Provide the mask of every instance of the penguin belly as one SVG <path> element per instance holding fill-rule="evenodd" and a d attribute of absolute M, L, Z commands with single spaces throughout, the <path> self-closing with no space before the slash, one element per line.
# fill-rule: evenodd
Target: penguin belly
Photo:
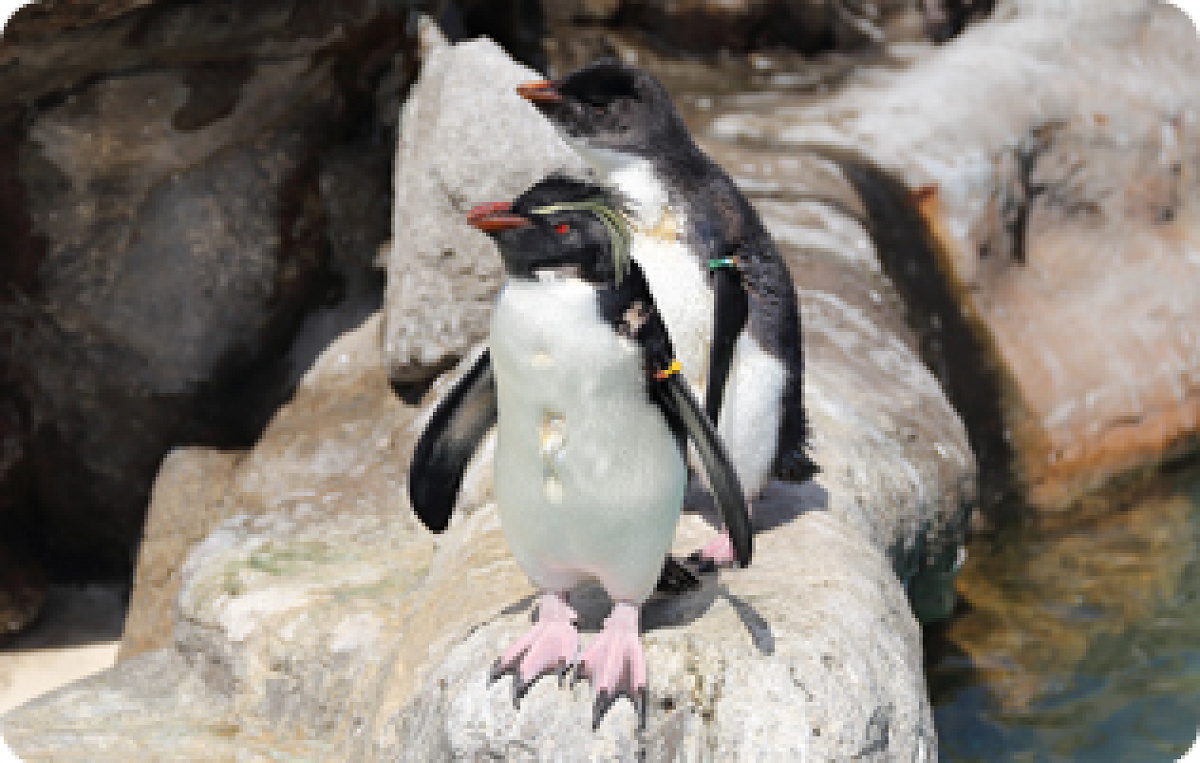
<path fill-rule="evenodd" d="M 641 602 L 652 592 L 675 533 L 686 483 L 686 466 L 682 449 L 660 408 L 647 395 L 643 355 L 636 342 L 620 335 L 599 315 L 593 287 L 572 278 L 550 281 L 509 280 L 499 296 L 491 324 L 490 347 L 497 389 L 498 413 L 494 487 L 504 533 L 516 561 L 539 588 L 561 592 L 589 578 L 598 579 L 615 601 Z"/>
<path fill-rule="evenodd" d="M 660 313 L 666 325 L 684 374 L 698 398 L 703 399 L 708 381 L 707 376 L 714 318 L 714 297 L 706 275 L 696 255 L 683 244 L 681 234 L 663 227 L 683 224 L 670 221 L 671 212 L 667 211 L 667 226 L 661 222 L 652 230 L 640 228 L 633 241 L 631 255 L 642 269 Z M 782 401 L 787 382 L 787 370 L 782 361 L 766 352 L 748 330 L 743 330 L 736 343 L 717 426 L 747 497 L 754 497 L 768 479 L 775 457 L 779 429 L 782 424 Z"/>

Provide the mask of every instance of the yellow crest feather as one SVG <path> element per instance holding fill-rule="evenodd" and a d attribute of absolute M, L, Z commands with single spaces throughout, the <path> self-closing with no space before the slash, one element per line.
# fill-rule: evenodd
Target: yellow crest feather
<path fill-rule="evenodd" d="M 615 208 L 602 199 L 597 198 L 574 202 L 564 202 L 533 209 L 534 214 L 549 214 L 565 211 L 579 211 L 590 212 L 596 215 L 604 225 L 609 235 L 610 244 L 615 276 L 615 283 L 619 286 L 624 276 L 628 273 L 631 266 L 631 235 L 628 221 L 623 212 Z"/>

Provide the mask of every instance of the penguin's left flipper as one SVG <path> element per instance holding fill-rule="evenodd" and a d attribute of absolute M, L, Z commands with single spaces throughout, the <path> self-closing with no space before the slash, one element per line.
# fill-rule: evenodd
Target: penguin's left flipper
<path fill-rule="evenodd" d="M 489 352 L 485 350 L 466 373 L 439 403 L 417 444 L 409 470 L 409 494 L 412 505 L 420 521 L 432 532 L 441 533 L 447 528 L 455 505 L 466 467 L 488 431 L 497 422 L 498 410 L 495 382 Z"/>
<path fill-rule="evenodd" d="M 752 533 L 749 515 L 740 483 L 714 425 L 693 396 L 686 381 L 676 372 L 653 381 L 654 398 L 669 419 L 680 422 L 687 436 L 695 445 L 708 478 L 712 493 L 733 547 L 736 561 L 742 567 L 748 566 L 752 556 Z"/>
<path fill-rule="evenodd" d="M 705 398 L 705 410 L 712 421 L 717 422 L 737 340 L 747 321 L 749 312 L 749 302 L 741 274 L 738 269 L 736 255 L 711 261 L 714 296 L 714 320 Z"/>

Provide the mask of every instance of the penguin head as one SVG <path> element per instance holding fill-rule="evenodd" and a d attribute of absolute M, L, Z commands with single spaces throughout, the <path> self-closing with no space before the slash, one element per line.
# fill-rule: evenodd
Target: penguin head
<path fill-rule="evenodd" d="M 659 153 L 673 146 L 691 144 L 689 134 L 664 87 L 648 73 L 610 58 L 596 61 L 572 72 L 557 81 L 542 81 L 526 83 L 517 88 L 517 92 L 536 106 L 576 148 L 604 150 L 637 156 L 647 156 Z"/>
<path fill-rule="evenodd" d="M 613 192 L 601 186 L 556 174 L 540 181 L 511 202 L 497 202 L 477 206 L 468 213 L 467 219 L 470 224 L 486 233 L 496 241 L 509 277 L 532 279 L 541 271 L 576 269 L 580 278 L 595 283 L 610 283 L 618 285 L 630 267 L 630 235 L 623 203 Z"/>

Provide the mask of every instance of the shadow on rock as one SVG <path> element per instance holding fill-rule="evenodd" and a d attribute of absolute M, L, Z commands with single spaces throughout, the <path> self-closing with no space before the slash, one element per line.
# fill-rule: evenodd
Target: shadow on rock
<path fill-rule="evenodd" d="M 793 521 L 809 511 L 829 509 L 829 496 L 825 488 L 812 480 L 798 484 L 773 480 L 768 482 L 752 506 L 752 523 L 756 533 L 770 531 Z M 685 495 L 685 512 L 698 515 L 716 530 L 722 526 L 711 496 L 699 481 L 692 480 Z"/>

